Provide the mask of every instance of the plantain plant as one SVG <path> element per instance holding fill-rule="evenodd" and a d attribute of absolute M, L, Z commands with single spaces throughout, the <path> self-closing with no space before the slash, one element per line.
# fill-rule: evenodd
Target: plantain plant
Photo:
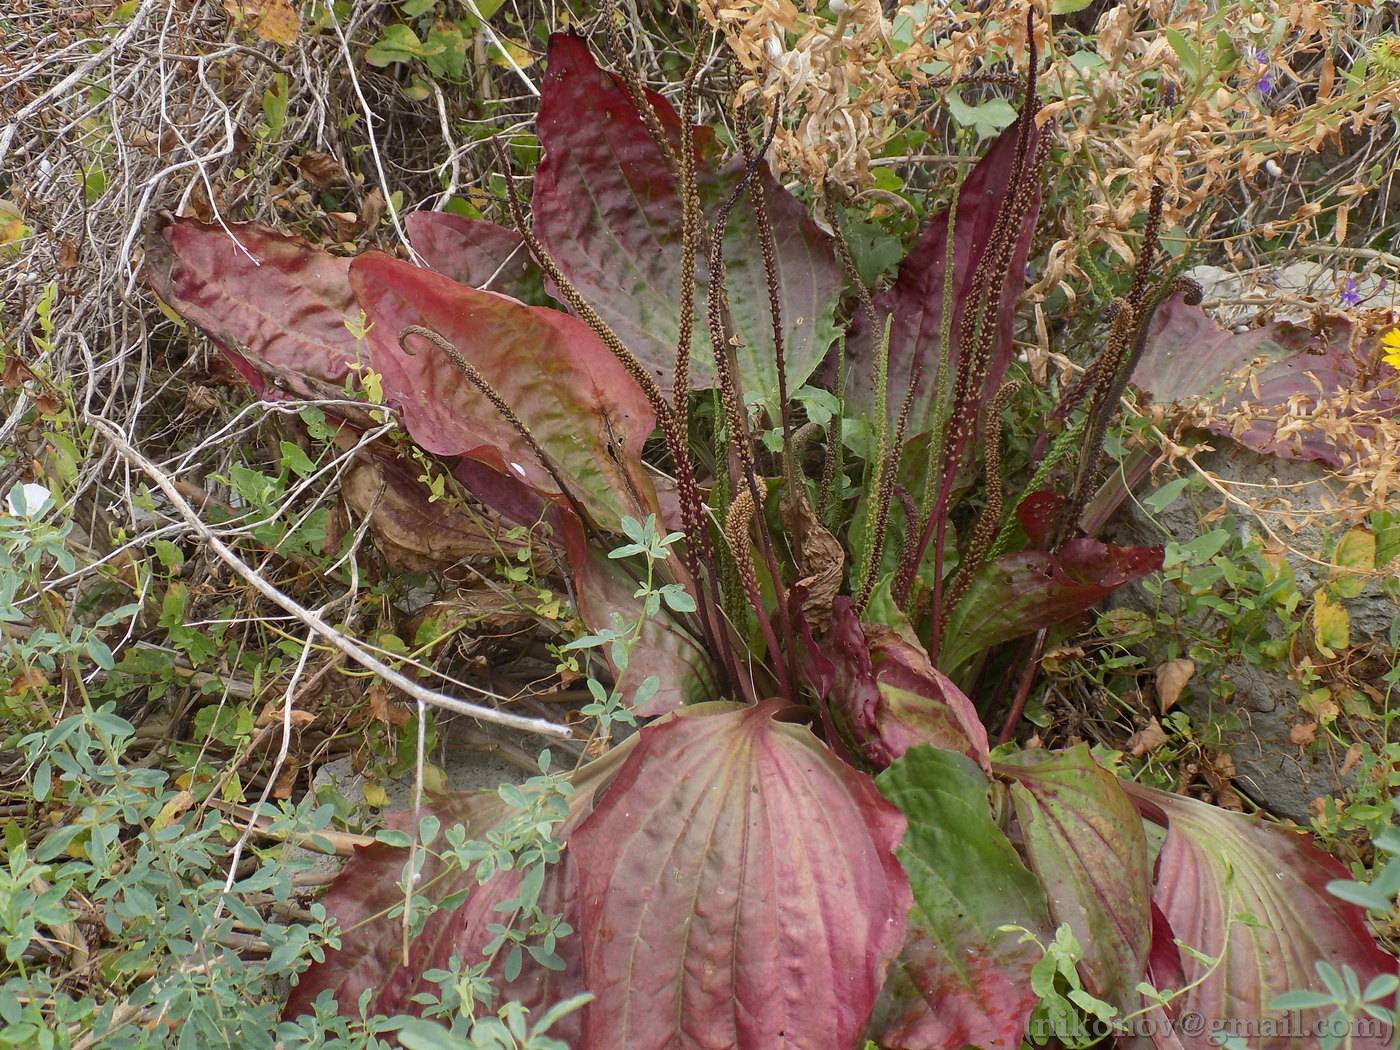
<path fill-rule="evenodd" d="M 496 870 L 460 843 L 483 840 L 521 814 L 495 794 L 438 797 L 430 808 L 458 845 L 420 843 L 410 883 L 441 906 L 402 941 L 405 850 L 381 842 L 352 858 L 326 899 L 345 927 L 339 949 L 301 978 L 286 1007 L 292 1018 L 328 994 L 347 1012 L 420 1013 L 454 967 L 489 976 L 506 997 L 536 1011 L 584 994 L 551 1030 L 574 1047 L 880 1047 L 1017 1050 L 1038 1002 L 1074 1003 L 1111 1029 L 1150 1034 L 1160 1044 L 1204 1048 L 1226 1022 L 1263 1023 L 1278 992 L 1314 988 L 1318 960 L 1368 980 L 1396 966 L 1369 936 L 1361 911 L 1322 890 L 1342 870 L 1300 834 L 1120 780 L 1081 746 L 1058 753 L 991 746 L 1014 737 L 1046 633 L 1162 565 L 1162 549 L 1108 545 L 1084 529 L 1102 517 L 1104 442 L 1161 304 L 1188 310 L 1196 290 L 1157 271 L 1162 192 L 1154 193 L 1128 291 L 1109 306 L 1104 347 L 1057 398 L 1024 465 L 1007 470 L 1003 433 L 1021 385 L 1011 331 L 1039 214 L 1041 175 L 1055 130 L 1041 123 L 1034 51 L 1015 89 L 1021 109 L 928 223 L 887 287 L 864 286 L 834 215 L 817 221 L 764 162 L 779 114 L 740 113 L 733 157 L 695 117 L 698 71 L 693 64 L 676 109 L 627 66 L 603 71 L 581 37 L 552 36 L 536 129 L 543 150 L 528 206 L 510 193 L 514 229 L 431 211 L 407 216 L 411 259 L 374 251 L 343 259 L 253 223 L 223 227 L 173 219 L 152 237 L 147 278 L 168 306 L 209 334 L 262 398 L 336 395 L 369 377 L 406 434 L 372 453 L 394 469 L 399 499 L 425 456 L 479 502 L 530 528 L 560 552 L 580 616 L 613 666 L 602 704 L 641 728 L 578 772 L 552 822 L 552 863 Z M 561 916 L 522 951 L 500 952 L 506 915 Z"/>

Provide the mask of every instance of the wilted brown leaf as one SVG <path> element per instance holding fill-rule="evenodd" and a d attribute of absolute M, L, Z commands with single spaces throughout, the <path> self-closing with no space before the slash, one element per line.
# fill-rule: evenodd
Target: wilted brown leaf
<path fill-rule="evenodd" d="M 841 544 L 820 522 L 806 499 L 802 497 L 795 501 L 785 500 L 781 509 L 789 534 L 797 538 L 802 554 L 804 576 L 796 584 L 806 592 L 802 612 L 809 623 L 820 632 L 830 623 L 833 602 L 840 589 L 844 573 L 845 554 Z"/>
<path fill-rule="evenodd" d="M 295 43 L 300 27 L 300 16 L 290 0 L 223 0 L 224 9 L 236 27 L 253 32 L 262 39 L 285 46 Z"/>
<path fill-rule="evenodd" d="M 1339 772 L 1342 777 L 1348 776 L 1360 761 L 1364 752 L 1360 744 L 1352 743 L 1348 749 L 1342 763 Z"/>
<path fill-rule="evenodd" d="M 1231 784 L 1237 772 L 1233 758 L 1227 753 L 1213 753 L 1205 756 L 1201 771 L 1212 791 L 1215 803 L 1223 808 L 1238 812 L 1243 811 L 1243 801 Z"/>
<path fill-rule="evenodd" d="M 194 796 L 189 790 L 180 790 L 173 795 L 162 807 L 152 823 L 152 832 L 159 831 L 169 826 L 182 815 L 191 808 L 195 801 Z"/>
<path fill-rule="evenodd" d="M 1290 741 L 1297 746 L 1306 746 L 1312 743 L 1316 738 L 1318 730 L 1318 724 L 1311 723 L 1303 723 L 1293 726 L 1290 731 Z"/>
<path fill-rule="evenodd" d="M 71 238 L 64 238 L 60 244 L 57 261 L 58 269 L 62 272 L 66 272 L 75 268 L 78 264 L 78 250 L 76 241 Z"/>
<path fill-rule="evenodd" d="M 1183 658 L 1163 662 L 1156 670 L 1156 686 L 1160 713 L 1165 714 L 1176 705 L 1186 685 L 1194 674 L 1195 666 L 1193 661 Z"/>
<path fill-rule="evenodd" d="M 285 717 L 294 729 L 300 730 L 315 721 L 317 716 L 312 712 L 298 709 L 294 709 L 288 713 L 284 712 L 283 700 L 279 697 L 269 701 L 260 711 L 255 722 L 256 728 L 262 729 L 270 725 L 280 724 Z"/>
<path fill-rule="evenodd" d="M 476 511 L 457 500 L 432 498 L 432 493 L 418 476 L 418 467 L 376 450 L 359 454 L 341 480 L 341 496 L 358 517 L 370 517 L 370 527 L 379 548 L 393 566 L 411 571 L 442 570 L 461 560 L 493 556 L 497 551 L 497 533 L 501 531 L 499 519 Z"/>
<path fill-rule="evenodd" d="M 7 355 L 3 368 L 0 368 L 0 387 L 7 389 L 16 389 L 23 383 L 34 378 L 33 374 L 19 359 L 17 355 Z"/>
<path fill-rule="evenodd" d="M 23 670 L 15 677 L 11 681 L 6 688 L 7 695 L 18 696 L 31 691 L 37 692 L 47 687 L 49 683 L 47 676 L 40 670 L 32 668 Z"/>
<path fill-rule="evenodd" d="M 377 682 L 369 687 L 367 694 L 367 698 L 371 715 L 375 719 L 390 726 L 399 727 L 407 723 L 411 716 L 407 711 L 399 708 L 390 703 L 387 688 L 382 684 Z"/>
<path fill-rule="evenodd" d="M 1167 743 L 1169 738 L 1167 734 L 1156 717 L 1152 717 L 1145 728 L 1135 733 L 1129 738 L 1128 745 L 1131 756 L 1135 758 L 1139 758 Z"/>
<path fill-rule="evenodd" d="M 346 182 L 346 175 L 338 161 L 328 154 L 321 152 L 308 152 L 297 159 L 296 164 L 298 171 L 305 180 L 317 189 L 326 189 L 332 186 Z"/>
<path fill-rule="evenodd" d="M 384 195 L 381 189 L 376 187 L 366 196 L 360 212 L 360 221 L 366 231 L 372 231 L 378 224 L 386 209 L 386 203 Z"/>

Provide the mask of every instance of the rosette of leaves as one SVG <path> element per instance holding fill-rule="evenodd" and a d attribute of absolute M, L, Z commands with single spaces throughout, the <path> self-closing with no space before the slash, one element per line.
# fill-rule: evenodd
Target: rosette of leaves
<path fill-rule="evenodd" d="M 1152 278 L 1160 198 L 1154 203 L 1130 291 L 1112 306 L 1106 347 L 1062 394 L 1024 477 L 1003 478 L 1001 418 L 1014 392 L 1011 325 L 1039 209 L 1039 175 L 1053 130 L 1039 127 L 1033 53 L 1016 123 L 997 138 L 914 245 L 888 288 L 851 286 L 838 224 L 818 224 L 762 161 L 777 118 L 741 120 L 734 158 L 694 118 L 694 69 L 675 108 L 627 69 L 606 73 L 578 36 L 552 37 L 536 130 L 543 150 L 529 207 L 512 200 L 515 229 L 428 213 L 408 217 L 414 260 L 371 251 L 347 260 L 257 226 L 211 227 L 179 219 L 157 233 L 147 265 L 151 284 L 169 306 L 206 331 L 264 398 L 335 394 L 370 374 L 411 442 L 500 514 L 539 528 L 562 550 L 580 615 L 592 630 L 643 620 L 620 679 L 641 730 L 577 776 L 557 828 L 558 859 L 530 876 L 422 846 L 417 886 L 445 904 L 406 945 L 395 908 L 408 851 L 381 844 L 352 858 L 326 901 L 345 926 L 340 949 L 302 978 L 286 1008 L 292 1016 L 327 994 L 346 1012 L 418 1013 L 453 962 L 490 976 L 504 995 L 534 1010 L 585 992 L 593 998 L 552 1030 L 575 1047 L 853 1047 L 866 1037 L 885 1047 L 1016 1050 L 1037 1003 L 1056 991 L 1038 949 L 1066 930 L 1080 945 L 1072 1000 L 1112 1020 L 1150 1012 L 1261 1020 L 1279 992 L 1308 988 L 1321 958 L 1366 980 L 1395 966 L 1369 936 L 1360 911 L 1322 891 L 1341 870 L 1303 837 L 1253 819 L 1123 784 L 1082 748 L 993 762 L 981 714 L 1005 703 L 984 668 L 1026 658 L 1025 639 L 1067 621 L 1161 564 L 1160 548 L 1114 548 L 1080 531 L 1083 510 L 1099 480 L 1103 439 L 1159 303 L 1182 288 Z M 654 516 L 679 532 L 657 584 L 690 597 L 643 610 L 636 559 L 610 557 L 624 524 Z M 440 796 L 429 807 L 439 824 L 486 842 L 513 809 L 495 796 Z M 562 918 L 529 952 L 502 951 L 502 920 L 526 899 Z M 1166 1026 L 1160 1042 L 1196 1047 L 1207 1039 Z M 553 304 L 524 303 L 525 286 L 546 289 Z"/>

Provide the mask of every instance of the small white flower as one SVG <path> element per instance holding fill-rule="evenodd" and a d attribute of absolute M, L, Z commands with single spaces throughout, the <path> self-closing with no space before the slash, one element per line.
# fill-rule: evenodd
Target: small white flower
<path fill-rule="evenodd" d="M 7 500 L 10 513 L 18 517 L 39 517 L 49 505 L 52 494 L 46 487 L 35 483 L 16 484 L 10 491 Z"/>

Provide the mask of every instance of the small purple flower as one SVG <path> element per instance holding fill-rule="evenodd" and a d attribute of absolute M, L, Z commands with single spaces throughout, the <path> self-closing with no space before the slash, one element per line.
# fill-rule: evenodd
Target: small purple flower
<path fill-rule="evenodd" d="M 1261 96 L 1266 97 L 1272 93 L 1276 86 L 1276 79 L 1271 67 L 1271 61 L 1269 53 L 1263 49 L 1255 47 L 1252 51 L 1252 56 L 1255 62 L 1265 68 L 1265 72 L 1258 82 L 1257 89 Z"/>
<path fill-rule="evenodd" d="M 1361 298 L 1358 283 L 1355 278 L 1348 277 L 1339 296 L 1339 301 L 1342 306 L 1349 309 L 1356 308 L 1361 302 Z"/>

